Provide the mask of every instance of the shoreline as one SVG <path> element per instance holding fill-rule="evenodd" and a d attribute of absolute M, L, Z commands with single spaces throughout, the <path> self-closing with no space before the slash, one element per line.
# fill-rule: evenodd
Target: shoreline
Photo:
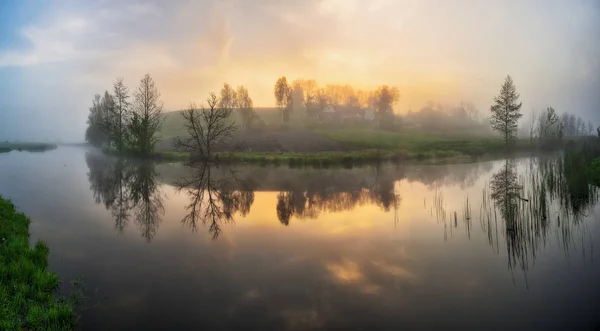
<path fill-rule="evenodd" d="M 14 204 L 0 196 L 0 329 L 7 330 L 73 330 L 77 319 L 71 301 L 57 296 L 57 291 L 61 282 L 58 276 L 48 269 L 48 259 L 49 249 L 43 241 L 38 241 L 32 248 L 29 243 L 29 229 L 30 219 L 23 213 L 18 211 Z"/>

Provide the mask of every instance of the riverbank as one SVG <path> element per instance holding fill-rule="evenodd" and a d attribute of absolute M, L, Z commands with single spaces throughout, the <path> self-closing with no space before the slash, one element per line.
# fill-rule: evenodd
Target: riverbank
<path fill-rule="evenodd" d="M 26 143 L 14 142 L 16 143 L 8 142 L 0 142 L 0 153 L 6 153 L 12 151 L 19 151 L 38 152 L 42 152 L 50 150 L 57 148 L 57 145 L 53 144 L 45 143 Z"/>
<path fill-rule="evenodd" d="M 56 296 L 56 291 L 60 283 L 59 277 L 48 269 L 48 256 L 49 250 L 44 242 L 38 241 L 32 249 L 29 245 L 29 226 L 30 220 L 22 213 L 17 211 L 14 205 L 0 196 L 0 330 L 73 330 L 76 318 L 72 305 L 66 300 Z"/>

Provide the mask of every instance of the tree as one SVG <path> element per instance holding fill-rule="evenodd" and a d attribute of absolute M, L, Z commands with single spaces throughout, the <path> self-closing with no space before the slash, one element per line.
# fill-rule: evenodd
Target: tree
<path fill-rule="evenodd" d="M 512 79 L 509 74 L 506 78 L 499 95 L 494 98 L 495 104 L 491 106 L 491 110 L 492 114 L 490 120 L 491 125 L 493 129 L 501 134 L 504 138 L 505 144 L 507 145 L 515 139 L 518 126 L 518 122 L 522 115 L 520 111 L 522 103 L 518 101 L 519 97 Z"/>
<path fill-rule="evenodd" d="M 160 129 L 164 118 L 162 112 L 163 104 L 160 98 L 160 93 L 153 80 L 148 73 L 141 80 L 137 89 L 134 93 L 133 112 L 133 116 L 129 124 L 129 130 L 131 135 L 130 143 L 134 151 L 141 155 L 147 156 L 152 152 L 158 139 L 156 135 Z"/>
<path fill-rule="evenodd" d="M 292 84 L 292 103 L 293 103 L 292 107 L 293 111 L 299 111 L 303 109 L 305 104 L 305 95 L 303 87 L 305 81 L 301 80 L 295 80 Z"/>
<path fill-rule="evenodd" d="M 113 136 L 115 124 L 114 121 L 115 103 L 113 98 L 107 90 L 105 92 L 101 100 L 101 107 L 104 120 L 103 123 L 104 129 L 103 129 L 106 134 L 106 141 L 110 146 L 113 141 Z"/>
<path fill-rule="evenodd" d="M 292 90 L 287 81 L 285 76 L 278 79 L 275 85 L 274 92 L 277 107 L 280 109 L 282 116 L 282 122 L 285 123 L 289 121 L 289 111 L 292 104 Z"/>
<path fill-rule="evenodd" d="M 128 89 L 123 82 L 123 78 L 118 78 L 113 84 L 114 102 L 115 104 L 113 117 L 115 118 L 113 129 L 113 137 L 112 139 L 116 144 L 118 152 L 123 152 L 126 139 L 126 125 L 130 117 L 130 106 Z"/>
<path fill-rule="evenodd" d="M 546 140 L 552 137 L 559 137 L 560 133 L 559 120 L 558 116 L 555 111 L 552 107 L 548 107 L 545 112 L 541 114 L 538 123 L 538 135 L 541 139 Z"/>
<path fill-rule="evenodd" d="M 398 101 L 400 96 L 399 91 L 396 87 L 389 87 L 386 85 L 382 85 L 384 86 L 379 87 L 374 96 L 375 109 L 380 115 L 389 114 L 393 113 L 393 108 L 394 104 Z"/>
<path fill-rule="evenodd" d="M 217 96 L 212 92 L 207 99 L 208 108 L 202 107 L 199 111 L 193 103 L 187 110 L 182 113 L 185 122 L 184 126 L 187 133 L 187 137 L 177 137 L 174 142 L 175 147 L 180 150 L 185 150 L 192 151 L 198 154 L 199 158 L 203 160 L 211 160 L 213 148 L 217 143 L 225 143 L 236 129 L 235 121 L 231 121 L 230 116 L 233 110 L 232 108 L 222 108 L 218 105 L 222 104 Z"/>
<path fill-rule="evenodd" d="M 228 84 L 226 82 L 220 92 L 219 102 L 218 107 L 221 108 L 233 109 L 237 107 L 237 98 L 236 91 Z"/>
<path fill-rule="evenodd" d="M 592 122 L 590 121 L 588 121 L 588 125 L 587 132 L 588 135 L 592 136 L 594 132 L 594 126 Z"/>
<path fill-rule="evenodd" d="M 249 95 L 248 90 L 243 86 L 239 86 L 236 92 L 237 104 L 242 122 L 243 126 L 247 129 L 249 129 L 251 125 L 252 120 L 254 116 L 253 106 L 253 102 Z"/>
<path fill-rule="evenodd" d="M 584 135 L 585 133 L 585 123 L 581 117 L 577 117 L 576 128 L 577 135 Z"/>
<path fill-rule="evenodd" d="M 87 122 L 88 126 L 85 133 L 85 140 L 94 146 L 99 147 L 108 140 L 108 133 L 106 130 L 106 126 L 105 122 L 107 119 L 103 113 L 102 104 L 102 98 L 100 94 L 96 94 L 92 102 L 92 105 L 89 109 L 90 113 L 89 113 Z"/>

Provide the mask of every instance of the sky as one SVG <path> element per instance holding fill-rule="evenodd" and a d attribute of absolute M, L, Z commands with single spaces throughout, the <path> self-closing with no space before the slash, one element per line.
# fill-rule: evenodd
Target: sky
<path fill-rule="evenodd" d="M 401 94 L 398 111 L 417 110 L 430 100 L 442 103 L 470 101 L 485 115 L 507 74 L 511 75 L 520 94 L 524 112 L 552 106 L 560 113 L 568 111 L 600 124 L 600 0 L 368 0 L 208 0 L 204 1 L 182 0 L 0 0 L 0 140 L 12 139 L 75 142 L 82 141 L 89 107 L 94 94 L 110 89 L 114 80 L 121 76 L 132 91 L 146 72 L 156 80 L 166 111 L 182 109 L 191 102 L 202 103 L 211 91 L 217 92 L 224 83 L 246 86 L 256 106 L 274 106 L 273 87 L 278 77 L 286 76 L 288 80 L 313 78 L 323 85 L 329 83 L 351 84 L 358 88 L 371 89 L 383 84 L 398 86 Z"/>

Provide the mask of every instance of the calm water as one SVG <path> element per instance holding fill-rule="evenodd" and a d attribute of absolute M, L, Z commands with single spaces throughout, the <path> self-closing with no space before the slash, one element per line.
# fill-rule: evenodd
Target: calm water
<path fill-rule="evenodd" d="M 62 147 L 49 153 L 0 153 L 0 194 L 12 199 L 32 220 L 32 240 L 43 239 L 50 245 L 50 266 L 65 282 L 84 276 L 88 301 L 78 326 L 84 330 L 222 330 L 237 329 L 282 330 L 344 329 L 351 330 L 450 329 L 592 330 L 600 326 L 600 266 L 596 258 L 600 239 L 600 206 L 593 191 L 582 200 L 574 198 L 557 179 L 552 157 L 518 159 L 448 166 L 377 166 L 349 169 L 292 169 L 285 167 L 187 167 L 175 164 L 157 165 L 112 159 L 78 147 Z"/>

